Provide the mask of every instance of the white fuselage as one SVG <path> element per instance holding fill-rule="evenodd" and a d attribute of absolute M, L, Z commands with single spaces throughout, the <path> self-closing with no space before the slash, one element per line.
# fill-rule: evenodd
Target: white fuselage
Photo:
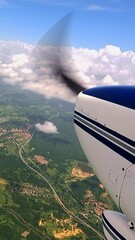
<path fill-rule="evenodd" d="M 134 147 L 135 131 L 134 127 L 135 119 L 135 112 L 133 109 L 108 101 L 93 96 L 85 95 L 84 93 L 80 93 L 77 99 L 74 118 L 76 132 L 81 145 L 84 152 L 92 167 L 99 179 L 105 187 L 114 201 L 121 210 L 127 215 L 129 219 L 135 223 L 135 206 L 134 202 L 135 198 L 135 145 Z"/>

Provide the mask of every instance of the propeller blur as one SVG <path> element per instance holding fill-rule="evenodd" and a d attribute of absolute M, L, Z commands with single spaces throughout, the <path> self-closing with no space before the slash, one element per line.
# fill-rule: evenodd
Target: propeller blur
<path fill-rule="evenodd" d="M 64 83 L 75 95 L 78 95 L 75 108 L 74 117 L 74 121 L 76 133 L 82 148 L 86 156 L 97 176 L 104 186 L 122 213 L 118 213 L 113 211 L 105 211 L 103 214 L 103 227 L 105 235 L 108 240 L 116 239 L 127 240 L 131 240 L 135 239 L 135 232 L 134 228 L 135 222 L 135 206 L 134 202 L 135 198 L 135 130 L 134 126 L 135 120 L 135 86 L 120 86 L 98 87 L 85 90 L 85 87 L 79 82 L 77 78 L 72 76 L 72 69 L 67 68 L 65 62 L 66 54 L 69 54 L 65 47 L 63 48 L 65 42 L 67 29 L 71 13 L 61 20 L 46 34 L 43 37 L 39 42 L 33 52 L 36 60 L 35 70 L 38 67 L 49 67 L 55 76 L 57 81 Z M 49 52 L 47 60 L 44 50 L 48 47 Z"/>

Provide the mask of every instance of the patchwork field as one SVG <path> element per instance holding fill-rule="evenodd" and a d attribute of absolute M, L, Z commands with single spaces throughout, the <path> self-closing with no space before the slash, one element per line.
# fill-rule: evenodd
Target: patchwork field
<path fill-rule="evenodd" d="M 96 177 L 86 159 L 81 149 L 75 134 L 73 123 L 73 117 L 74 105 L 57 99 L 46 100 L 45 98 L 27 91 L 23 91 L 1 83 L 0 114 L 0 210 L 0 240 L 13 240 L 26 239 L 30 240 L 47 239 L 85 239 L 98 240 L 103 239 L 103 234 L 101 220 L 102 211 L 107 208 L 116 208 Z M 47 120 L 52 122 L 58 129 L 58 134 L 49 134 L 39 130 L 34 126 L 38 123 L 42 124 Z"/>

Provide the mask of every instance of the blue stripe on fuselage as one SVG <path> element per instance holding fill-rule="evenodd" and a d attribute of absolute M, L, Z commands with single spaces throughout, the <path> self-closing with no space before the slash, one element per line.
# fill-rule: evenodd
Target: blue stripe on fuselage
<path fill-rule="evenodd" d="M 83 122 L 79 121 L 76 119 L 74 119 L 74 123 L 77 125 L 86 132 L 111 149 L 126 159 L 130 162 L 134 164 L 135 162 L 135 158 L 134 154 L 130 152 L 118 145 L 114 142 L 111 141 L 107 138 L 90 128 L 90 127 L 86 125 L 85 126 Z M 110 129 L 104 126 L 99 123 L 95 122 L 94 120 L 90 119 L 87 117 L 76 111 L 75 110 L 75 114 L 82 117 L 83 120 L 83 118 L 97 126 L 107 132 L 110 133 L 121 140 L 127 142 L 125 143 L 129 144 L 134 147 L 134 141 L 131 140 L 122 135 L 117 133 Z"/>
<path fill-rule="evenodd" d="M 131 154 L 122 148 L 113 143 L 104 137 L 97 133 L 92 130 L 81 123 L 74 119 L 75 124 L 76 124 L 86 132 L 98 140 L 102 143 L 104 144 L 111 149 L 129 161 L 134 164 L 135 162 L 135 157 Z"/>
<path fill-rule="evenodd" d="M 123 141 L 128 144 L 134 147 L 135 147 L 135 142 L 132 140 L 128 138 L 123 135 L 122 135 L 117 132 L 112 130 L 113 129 L 108 128 L 105 126 L 91 119 L 77 111 L 75 111 L 75 115 L 76 114 L 84 119 L 98 127 L 106 132 L 107 132 Z"/>
<path fill-rule="evenodd" d="M 116 236 L 121 240 L 127 240 L 113 227 L 115 226 L 112 226 L 105 216 L 106 215 L 102 214 L 103 224 L 106 229 L 106 225 L 107 225 L 107 226 L 111 231 L 111 232 L 115 234 L 114 236 L 112 236 L 114 238 L 116 234 Z M 105 230 L 109 231 L 108 230 L 108 229 Z M 105 225 L 104 223 L 105 221 Z M 111 235 L 111 233 L 109 234 Z"/>

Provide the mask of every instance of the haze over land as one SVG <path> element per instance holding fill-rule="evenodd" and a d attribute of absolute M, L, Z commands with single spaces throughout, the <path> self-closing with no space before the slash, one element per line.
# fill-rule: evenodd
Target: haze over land
<path fill-rule="evenodd" d="M 73 117 L 75 97 L 63 84 L 58 82 L 53 70 L 50 66 L 55 58 L 50 58 L 56 48 L 48 46 L 44 50 L 44 54 L 36 57 L 33 51 L 37 43 L 44 33 L 59 20 L 73 10 L 77 10 L 68 30 L 69 36 L 60 35 L 60 43 L 64 36 L 68 47 L 59 49 L 61 61 L 70 76 L 74 78 L 88 88 L 96 86 L 127 84 L 131 85 L 135 84 L 135 34 L 134 30 L 135 14 L 135 0 L 129 0 L 49 0 L 0 0 L 0 19 L 1 25 L 0 48 L 0 240 L 23 240 L 58 239 L 73 240 L 77 239 L 88 240 L 100 240 L 104 238 L 101 220 L 101 215 L 105 208 L 118 210 L 105 190 L 103 185 L 99 182 L 84 155 L 77 140 L 74 129 Z"/>
<path fill-rule="evenodd" d="M 63 239 L 67 240 L 80 239 L 88 240 L 91 235 L 91 239 L 98 240 L 102 239 L 103 234 L 101 221 L 100 217 L 104 209 L 109 208 L 115 208 L 115 207 L 105 190 L 101 185 L 94 174 L 79 145 L 75 133 L 73 123 L 73 113 L 74 105 L 64 101 L 56 99 L 51 99 L 46 102 L 44 97 L 26 90 L 25 91 L 13 86 L 0 82 L 0 89 L 2 90 L 0 94 L 0 196 L 0 234 L 1 240 L 9 240 L 28 239 L 32 240 L 43 239 Z M 48 119 L 58 128 L 59 134 L 50 133 L 50 123 L 47 130 L 43 132 L 36 130 L 34 125 L 38 122 L 42 123 Z"/>

